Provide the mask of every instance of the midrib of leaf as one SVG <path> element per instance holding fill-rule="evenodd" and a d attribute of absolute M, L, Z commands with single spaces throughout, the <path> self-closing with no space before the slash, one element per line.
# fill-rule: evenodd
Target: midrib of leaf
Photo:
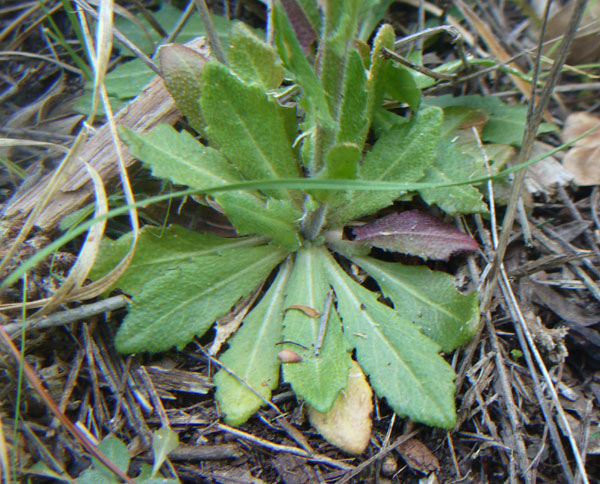
<path fill-rule="evenodd" d="M 377 282 L 383 286 L 384 284 L 379 282 L 380 279 L 390 279 L 395 282 L 406 292 L 427 305 L 433 307 L 442 313 L 453 319 L 460 320 L 460 316 L 452 313 L 443 306 L 431 300 L 412 289 L 411 287 L 406 285 L 399 279 L 393 276 L 391 272 L 384 272 L 376 266 L 370 264 L 366 258 L 354 258 L 353 261 L 360 266 L 372 276 Z M 372 274 L 374 272 L 380 275 L 378 277 Z"/>
<path fill-rule="evenodd" d="M 432 396 L 413 371 L 404 361 L 404 360 L 387 338 L 383 332 L 379 330 L 379 325 L 373 320 L 368 312 L 361 310 L 361 302 L 340 274 L 341 268 L 338 267 L 336 263 L 331 261 L 328 256 L 327 261 L 330 267 L 329 274 L 336 279 L 339 284 L 344 287 L 350 299 L 354 306 L 354 310 L 359 314 L 364 315 L 372 330 L 379 338 L 392 352 L 398 362 L 406 369 L 413 379 L 422 390 L 421 394 L 429 395 L 431 401 L 439 411 L 441 415 L 445 415 L 445 410 L 438 403 L 436 398 Z"/>
<path fill-rule="evenodd" d="M 264 237 L 252 237 L 250 238 L 245 238 L 242 240 L 236 239 L 232 239 L 232 242 L 225 245 L 221 245 L 207 249 L 197 251 L 181 253 L 169 257 L 157 258 L 149 258 L 145 261 L 133 264 L 132 267 L 139 267 L 150 266 L 169 262 L 173 262 L 181 260 L 211 255 L 223 250 L 235 249 L 243 247 L 251 247 L 258 246 L 267 242 L 269 240 Z"/>
<path fill-rule="evenodd" d="M 273 178 L 282 178 L 275 169 L 262 149 L 255 139 L 248 127 L 247 123 L 239 115 L 237 119 L 238 119 L 246 132 L 248 136 L 247 136 L 252 142 L 261 156 L 265 165 L 269 167 L 272 173 L 274 174 Z M 234 112 L 237 113 L 235 107 L 226 95 L 224 98 Z"/>
<path fill-rule="evenodd" d="M 272 259 L 276 259 L 280 257 L 280 251 L 275 251 L 270 256 L 258 260 L 254 263 L 246 267 L 242 270 L 233 274 L 210 287 L 198 293 L 195 297 L 187 299 L 159 317 L 156 321 L 157 322 L 167 319 L 173 314 L 178 312 L 184 307 L 210 295 L 210 294 L 223 287 L 230 284 L 233 281 L 252 271 L 255 267 L 263 265 Z"/>

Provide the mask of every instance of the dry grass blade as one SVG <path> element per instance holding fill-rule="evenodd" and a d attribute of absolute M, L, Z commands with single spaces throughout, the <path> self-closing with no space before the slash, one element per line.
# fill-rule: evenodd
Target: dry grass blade
<path fill-rule="evenodd" d="M 8 455 L 8 445 L 5 438 L 4 434 L 2 418 L 0 413 L 0 460 L 1 482 L 9 483 L 10 481 L 9 477 L 11 472 L 10 463 Z"/>
<path fill-rule="evenodd" d="M 94 225 L 88 233 L 76 261 L 67 278 L 61 285 L 51 298 L 42 308 L 37 315 L 38 316 L 50 313 L 68 297 L 70 292 L 74 289 L 79 289 L 94 265 L 100 246 L 106 224 L 106 218 L 104 220 Z M 91 166 L 86 163 L 86 167 L 92 180 L 96 197 L 96 203 L 95 218 L 108 213 L 108 202 L 104 188 L 103 182 L 98 174 Z"/>

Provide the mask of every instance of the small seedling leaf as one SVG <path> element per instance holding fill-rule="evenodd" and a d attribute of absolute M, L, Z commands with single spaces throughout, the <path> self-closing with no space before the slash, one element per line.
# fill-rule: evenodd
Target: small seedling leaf
<path fill-rule="evenodd" d="M 108 459 L 110 461 L 123 472 L 127 472 L 130 460 L 130 456 L 126 445 L 114 435 L 108 435 L 98 444 L 98 448 Z M 99 461 L 94 458 L 92 462 L 93 470 L 104 476 L 105 481 L 101 482 L 120 482 L 120 479 L 118 478 Z"/>
<path fill-rule="evenodd" d="M 411 321 L 420 327 L 422 332 L 441 346 L 445 352 L 449 352 L 469 341 L 477 329 L 479 322 L 479 303 L 477 291 L 466 294 L 461 293 L 456 289 L 454 277 L 446 273 L 431 270 L 424 266 L 409 266 L 397 263 L 391 263 L 380 261 L 367 257 L 357 257 L 352 260 L 376 280 L 384 294 L 391 299 L 397 311 L 401 311 L 404 319 Z"/>
<path fill-rule="evenodd" d="M 154 459 L 152 473 L 152 477 L 155 477 L 160 468 L 166 459 L 169 453 L 177 448 L 179 444 L 178 438 L 178 434 L 169 427 L 164 426 L 154 432 L 152 436 L 152 448 Z"/>
<path fill-rule="evenodd" d="M 284 380 L 291 384 L 296 394 L 307 401 L 312 407 L 321 412 L 326 412 L 331 409 L 339 393 L 347 384 L 350 359 L 345 347 L 340 320 L 333 309 L 329 311 L 324 340 L 319 355 L 315 355 L 322 317 L 312 318 L 299 311 L 286 311 L 284 318 L 283 340 L 287 342 L 284 346 L 302 356 L 302 361 L 283 365 Z M 286 290 L 285 307 L 300 304 L 323 310 L 329 289 L 321 260 L 327 252 L 323 247 L 313 247 L 306 249 L 301 249 L 297 252 L 293 270 Z"/>
<path fill-rule="evenodd" d="M 368 98 L 367 105 L 367 115 L 370 122 L 382 104 L 384 98 L 386 87 L 386 74 L 391 65 L 391 61 L 384 58 L 381 54 L 383 48 L 393 49 L 395 38 L 394 28 L 388 24 L 384 24 L 378 31 L 373 42 L 373 48 L 371 54 L 371 62 L 367 84 L 367 94 Z"/>
<path fill-rule="evenodd" d="M 431 215 L 415 210 L 398 213 L 392 213 L 367 224 L 353 229 L 355 240 L 383 249 L 418 256 L 425 259 L 446 260 L 452 255 L 458 253 L 477 250 L 479 245 L 473 238 L 450 225 Z"/>
<path fill-rule="evenodd" d="M 225 250 L 213 255 L 184 260 L 174 264 L 149 280 L 135 298 L 132 306 L 117 334 L 115 343 L 118 350 L 125 353 L 133 353 L 142 351 L 155 352 L 163 351 L 175 346 L 181 348 L 191 341 L 194 336 L 200 336 L 206 332 L 217 318 L 226 313 L 237 300 L 248 295 L 286 255 L 286 251 L 269 246 L 261 247 Z"/>
<path fill-rule="evenodd" d="M 203 71 L 202 80 L 201 110 L 207 125 L 206 130 L 209 136 L 220 148 L 223 153 L 247 179 L 262 179 L 293 178 L 299 176 L 295 155 L 289 144 L 283 121 L 276 101 L 267 95 L 260 86 L 253 84 L 246 84 L 222 65 L 217 63 L 209 63 Z M 271 193 L 278 198 L 285 199 L 291 198 L 285 190 L 272 190 Z"/>
<path fill-rule="evenodd" d="M 219 360 L 267 400 L 271 398 L 271 391 L 279 385 L 279 371 L 281 363 L 276 357 L 281 348 L 276 345 L 282 341 L 282 332 L 283 302 L 288 278 L 293 264 L 289 262 L 282 265 L 275 280 L 260 302 L 245 318 L 243 324 L 229 342 L 229 348 Z M 233 425 L 241 425 L 265 403 L 243 383 L 222 368 L 214 377 L 214 381 L 217 386 L 215 397 L 219 402 L 227 423 Z"/>
<path fill-rule="evenodd" d="M 241 79 L 247 82 L 255 82 L 263 86 L 266 91 L 272 90 L 278 87 L 281 83 L 283 79 L 283 69 L 277 58 L 277 55 L 273 48 L 260 39 L 244 24 L 240 22 L 236 22 L 232 28 L 229 35 L 229 48 L 227 57 L 231 68 Z"/>
<path fill-rule="evenodd" d="M 396 101 L 407 103 L 414 112 L 418 109 L 421 98 L 421 93 L 415 82 L 413 77 L 409 70 L 403 66 L 391 65 L 385 73 L 387 77 L 385 86 L 387 94 Z"/>
<path fill-rule="evenodd" d="M 345 338 L 356 351 L 357 360 L 367 375 L 374 390 L 381 397 L 385 397 L 389 405 L 400 415 L 405 415 L 415 421 L 445 428 L 452 428 L 456 421 L 454 402 L 454 373 L 451 367 L 437 354 L 440 348 L 436 343 L 419 332 L 416 326 L 402 317 L 399 312 L 379 302 L 376 294 L 364 288 L 345 273 L 332 257 L 328 256 L 323 264 L 337 297 L 337 310 L 343 321 Z"/>
<path fill-rule="evenodd" d="M 311 424 L 327 441 L 350 454 L 358 455 L 364 452 L 370 441 L 372 424 L 371 413 L 373 409 L 372 396 L 372 390 L 361 368 L 356 362 L 352 361 L 347 388 L 341 391 L 331 410 L 325 413 L 318 412 L 308 405 L 308 416 Z"/>

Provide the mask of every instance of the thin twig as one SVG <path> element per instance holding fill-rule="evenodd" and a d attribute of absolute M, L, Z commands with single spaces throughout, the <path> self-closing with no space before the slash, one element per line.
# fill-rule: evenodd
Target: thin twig
<path fill-rule="evenodd" d="M 211 16 L 207 6 L 205 0 L 194 0 L 197 8 L 203 21 L 210 45 L 215 56 L 223 65 L 228 65 L 225 53 L 218 36 Z"/>

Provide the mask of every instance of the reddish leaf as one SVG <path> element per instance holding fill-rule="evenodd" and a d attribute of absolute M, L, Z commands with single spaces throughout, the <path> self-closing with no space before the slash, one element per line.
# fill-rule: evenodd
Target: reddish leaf
<path fill-rule="evenodd" d="M 478 250 L 478 244 L 473 238 L 448 224 L 431 215 L 414 210 L 400 213 L 394 213 L 383 217 L 365 225 L 353 229 L 355 240 L 387 250 L 405 253 L 418 256 L 427 259 L 447 260 L 450 256 L 457 253 Z"/>
<path fill-rule="evenodd" d="M 282 0 L 281 3 L 291 24 L 299 43 L 303 50 L 305 55 L 309 55 L 311 45 L 317 40 L 317 34 L 306 15 L 298 3 L 294 0 Z"/>

